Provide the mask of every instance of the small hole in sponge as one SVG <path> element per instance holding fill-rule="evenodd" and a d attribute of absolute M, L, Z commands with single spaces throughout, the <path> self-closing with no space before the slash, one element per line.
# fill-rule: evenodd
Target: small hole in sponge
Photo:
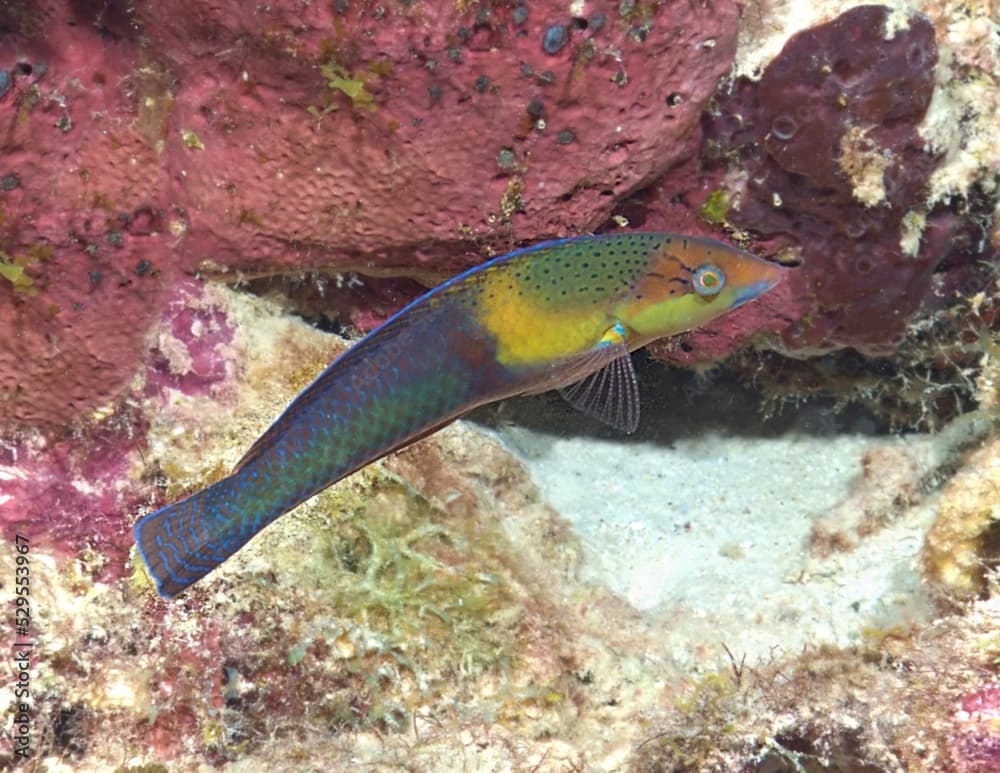
<path fill-rule="evenodd" d="M 792 139 L 798 131 L 798 124 L 794 117 L 787 114 L 783 114 L 778 116 L 772 121 L 771 130 L 773 136 L 782 141 L 787 141 Z"/>
<path fill-rule="evenodd" d="M 858 274 L 865 275 L 870 273 L 874 268 L 874 264 L 870 257 L 864 256 L 857 259 L 854 264 L 854 269 Z"/>

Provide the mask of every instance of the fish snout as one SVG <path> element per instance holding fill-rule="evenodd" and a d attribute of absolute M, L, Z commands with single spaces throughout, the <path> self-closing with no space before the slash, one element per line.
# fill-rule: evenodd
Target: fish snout
<path fill-rule="evenodd" d="M 743 256 L 729 277 L 735 291 L 734 307 L 755 299 L 778 284 L 785 273 L 786 269 L 778 264 L 748 254 Z"/>

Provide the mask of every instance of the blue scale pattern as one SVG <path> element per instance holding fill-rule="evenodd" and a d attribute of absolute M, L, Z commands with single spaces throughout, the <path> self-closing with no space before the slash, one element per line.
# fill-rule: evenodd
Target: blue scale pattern
<path fill-rule="evenodd" d="M 135 526 L 136 542 L 161 595 L 171 598 L 215 568 L 279 516 L 355 470 L 439 426 L 484 400 L 472 400 L 471 395 L 482 396 L 504 382 L 506 375 L 498 371 L 492 356 L 492 343 L 471 319 L 464 304 L 443 304 L 435 308 L 415 309 L 408 319 L 392 322 L 367 337 L 336 361 L 294 401 L 252 448 L 231 476 L 187 498 L 141 519 Z"/>

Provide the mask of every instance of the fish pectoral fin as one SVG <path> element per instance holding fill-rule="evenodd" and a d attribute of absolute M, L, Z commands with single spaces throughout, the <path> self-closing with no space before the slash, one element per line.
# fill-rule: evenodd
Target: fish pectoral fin
<path fill-rule="evenodd" d="M 552 376 L 527 395 L 557 388 L 563 398 L 578 410 L 628 434 L 633 433 L 638 427 L 640 415 L 640 402 L 638 384 L 623 328 L 615 324 L 594 348 L 574 357 L 559 362 L 553 369 Z"/>
<path fill-rule="evenodd" d="M 625 433 L 632 434 L 638 428 L 640 415 L 640 402 L 637 378 L 627 346 L 621 344 L 614 347 L 620 353 L 603 367 L 580 380 L 558 390 L 561 396 L 577 409 Z"/>

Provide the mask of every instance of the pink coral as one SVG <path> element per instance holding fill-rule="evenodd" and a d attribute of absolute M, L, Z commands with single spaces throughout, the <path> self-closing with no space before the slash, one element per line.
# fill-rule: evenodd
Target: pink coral
<path fill-rule="evenodd" d="M 109 580 L 121 576 L 131 545 L 130 529 L 122 514 L 136 510 L 140 504 L 148 504 L 154 495 L 150 488 L 137 485 L 128 478 L 132 451 L 144 442 L 145 426 L 141 415 L 130 411 L 118 415 L 85 437 L 54 441 L 42 447 L 27 443 L 13 443 L 4 447 L 0 462 L 0 528 L 5 540 L 12 542 L 15 534 L 25 535 L 35 545 L 60 556 L 75 557 L 89 547 L 100 559 L 89 568 L 98 578 Z"/>
<path fill-rule="evenodd" d="M 223 312 L 216 308 L 200 308 L 201 287 L 190 280 L 182 280 L 175 288 L 175 292 L 164 310 L 160 326 L 165 331 L 153 351 L 146 374 L 146 390 L 148 394 L 160 392 L 167 386 L 189 395 L 206 391 L 213 385 L 222 382 L 227 376 L 226 360 L 219 348 L 231 342 L 233 337 L 232 327 Z"/>
<path fill-rule="evenodd" d="M 957 731 L 952 740 L 951 754 L 954 773 L 991 773 L 1000 769 L 1000 685 L 991 684 L 962 696 L 956 715 Z"/>
<path fill-rule="evenodd" d="M 607 13 L 573 19 L 553 0 L 519 8 L 456 5 L 446 0 L 384 6 L 327 3 L 147 2 L 89 5 L 60 0 L 3 4 L 0 68 L 14 75 L 11 89 L 0 98 L 0 117 L 9 128 L 0 145 L 6 182 L 0 195 L 0 251 L 26 260 L 34 296 L 0 280 L 0 325 L 17 333 L 0 341 L 0 381 L 5 423 L 55 427 L 118 394 L 137 368 L 147 335 L 178 276 L 199 266 L 236 277 L 323 268 L 404 276 L 457 270 L 477 260 L 467 253 L 473 241 L 501 251 L 515 243 L 595 228 L 606 218 L 617 198 L 684 158 L 704 103 L 735 53 L 737 4 L 636 6 L 631 14 Z M 562 24 L 564 43 L 542 48 L 547 28 Z"/>
<path fill-rule="evenodd" d="M 145 448 L 148 421 L 139 404 L 140 394 L 132 394 L 116 410 L 83 431 L 59 438 L 11 441 L 0 448 L 0 530 L 9 540 L 18 532 L 61 555 L 75 556 L 88 546 L 102 556 L 101 575 L 107 578 L 120 576 L 133 540 L 124 514 L 160 503 L 162 495 L 151 476 L 139 482 L 131 478 L 136 453 Z M 163 331 L 153 348 L 144 379 L 144 396 L 158 396 L 171 389 L 187 394 L 205 393 L 224 383 L 229 371 L 226 348 L 233 338 L 232 326 L 223 311 L 203 302 L 201 284 L 182 278 L 167 299 L 157 326 Z"/>

